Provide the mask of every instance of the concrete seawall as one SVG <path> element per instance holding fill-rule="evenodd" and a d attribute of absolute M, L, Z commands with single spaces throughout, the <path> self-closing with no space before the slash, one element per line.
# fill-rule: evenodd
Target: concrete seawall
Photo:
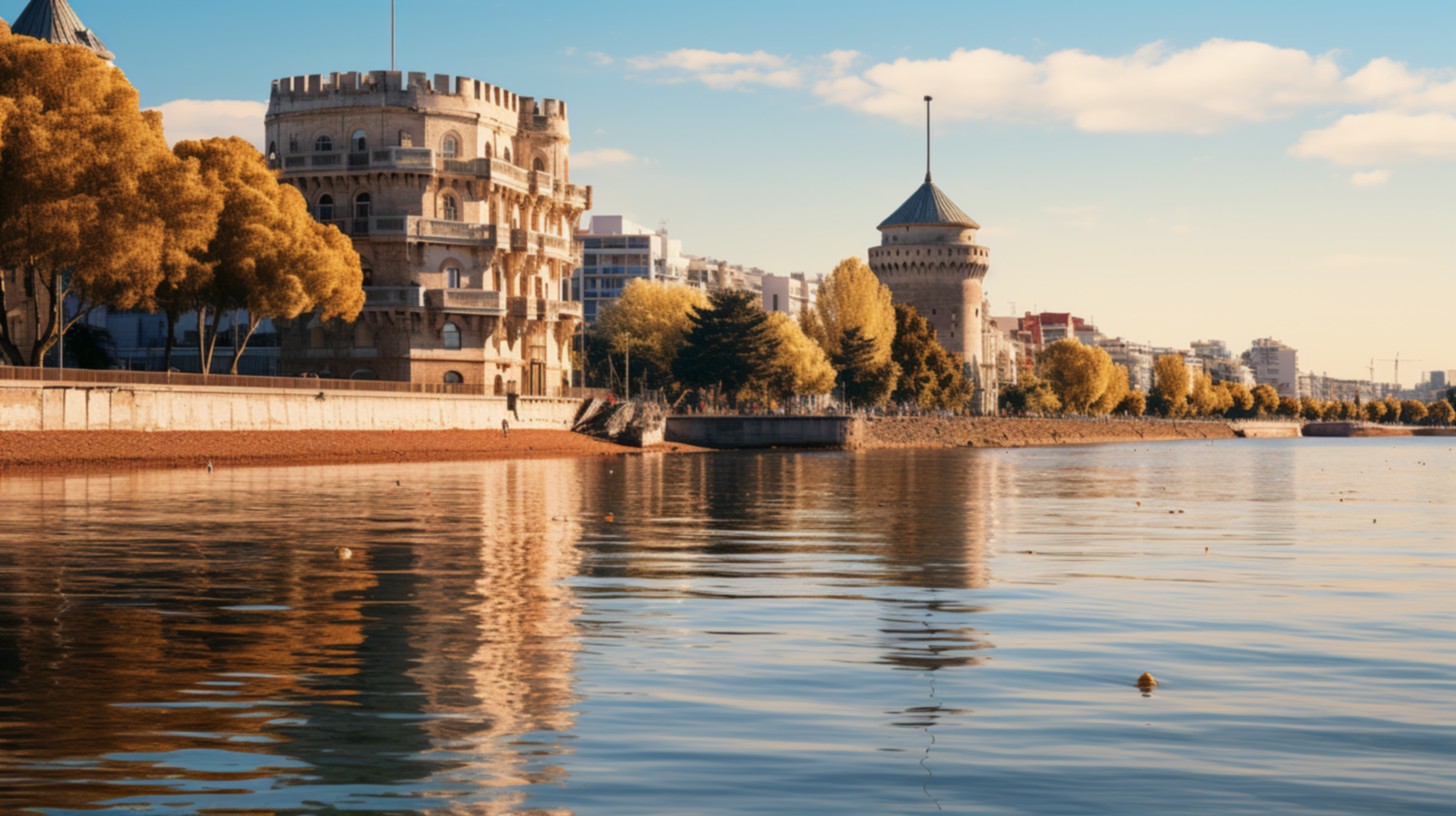
<path fill-rule="evenodd" d="M 521 397 L 515 414 L 509 413 L 505 397 L 354 391 L 303 391 L 292 389 L 236 388 L 210 386 L 54 384 L 0 382 L 0 431 L 223 431 L 500 430 L 502 419 L 508 418 L 512 427 L 569 430 L 581 401 L 570 399 Z"/>
<path fill-rule="evenodd" d="M 668 418 L 667 441 L 713 448 L 812 447 L 854 449 L 978 447 L 1010 447 L 1117 442 L 1223 439 L 1235 438 L 1235 432 L 1225 421 L 1181 422 L 1152 419 L 1104 421 L 1097 420 L 976 417 L 758 417 L 696 416 Z"/>

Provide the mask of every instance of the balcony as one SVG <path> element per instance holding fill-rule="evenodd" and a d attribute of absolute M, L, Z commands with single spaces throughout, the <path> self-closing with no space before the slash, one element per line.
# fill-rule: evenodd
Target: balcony
<path fill-rule="evenodd" d="M 406 216 L 392 215 L 354 218 L 330 219 L 321 222 L 336 227 L 347 236 L 355 237 L 405 235 L 409 220 Z"/>
<path fill-rule="evenodd" d="M 537 308 L 544 302 L 535 298 L 521 297 L 508 297 L 508 312 L 513 317 L 527 319 L 534 319 L 540 316 Z"/>
<path fill-rule="evenodd" d="M 413 238 L 431 239 L 443 243 L 493 248 L 496 243 L 496 229 L 494 225 L 475 224 L 463 222 L 438 220 L 410 216 L 407 234 Z"/>
<path fill-rule="evenodd" d="M 569 319 L 581 320 L 583 315 L 583 305 L 578 301 L 546 301 L 545 316 L 547 320 L 556 321 Z"/>
<path fill-rule="evenodd" d="M 425 305 L 425 291 L 417 286 L 396 287 L 390 286 L 364 286 L 365 309 L 385 310 L 406 309 L 422 309 Z"/>
<path fill-rule="evenodd" d="M 285 175 L 320 169 L 346 168 L 352 172 L 389 171 L 409 170 L 430 172 L 435 166 L 434 151 L 427 148 L 390 147 L 342 154 L 338 152 L 289 155 L 283 158 L 282 166 Z"/>
<path fill-rule="evenodd" d="M 426 291 L 425 301 L 429 307 L 457 314 L 502 315 L 505 311 L 502 292 L 470 289 L 440 289 Z"/>
<path fill-rule="evenodd" d="M 564 191 L 567 206 L 577 209 L 590 210 L 592 205 L 591 187 L 571 184 L 566 184 Z"/>
<path fill-rule="evenodd" d="M 524 252 L 528 250 L 529 244 L 529 235 L 528 230 L 517 228 L 513 228 L 511 232 L 510 250 L 513 252 Z"/>
<path fill-rule="evenodd" d="M 551 174 L 543 170 L 532 170 L 530 174 L 529 186 L 532 194 L 549 196 L 553 194 L 553 180 Z"/>

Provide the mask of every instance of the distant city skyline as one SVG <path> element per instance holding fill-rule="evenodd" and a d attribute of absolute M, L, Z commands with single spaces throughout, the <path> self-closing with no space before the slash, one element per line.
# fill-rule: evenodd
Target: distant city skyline
<path fill-rule="evenodd" d="M 728 258 L 778 273 L 826 274 L 840 258 L 866 254 L 878 224 L 919 184 L 924 168 L 921 96 L 936 95 L 935 179 L 982 226 L 981 239 L 993 252 L 986 288 L 996 313 L 1071 310 L 1130 340 L 1177 346 L 1212 337 L 1244 349 L 1254 338 L 1273 337 L 1299 349 L 1301 369 L 1343 377 L 1389 379 L 1397 352 L 1406 386 L 1426 371 L 1456 368 L 1450 313 L 1456 293 L 1456 71 L 1450 46 L 1456 3 L 1397 1 L 1377 10 L 1352 2 L 1229 3 L 1198 9 L 1141 1 L 1094 7 L 1068 2 L 1003 5 L 940 2 L 908 4 L 893 18 L 871 3 L 736 4 L 730 9 L 690 9 L 666 2 L 526 6 L 461 0 L 399 0 L 399 69 L 476 76 L 526 96 L 562 98 L 571 108 L 573 182 L 594 185 L 596 209 L 654 226 L 664 219 L 688 252 Z M 270 79 L 286 76 L 389 67 L 389 1 L 374 0 L 340 11 L 264 0 L 245 5 L 153 0 L 142 13 L 134 5 L 71 0 L 79 15 L 107 43 L 149 107 L 161 107 L 171 138 L 237 133 L 258 142 Z M 24 0 L 4 0 L 0 16 L 13 21 Z"/>

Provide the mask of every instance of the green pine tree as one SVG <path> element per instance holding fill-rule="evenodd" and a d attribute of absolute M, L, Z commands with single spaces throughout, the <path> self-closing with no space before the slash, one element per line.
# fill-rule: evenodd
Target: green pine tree
<path fill-rule="evenodd" d="M 875 364 L 876 339 L 863 336 L 859 327 L 852 327 L 845 330 L 841 338 L 839 351 L 831 361 L 839 373 L 838 382 L 846 402 L 853 407 L 867 408 L 882 405 L 888 400 L 899 375 L 898 366 L 892 361 L 881 364 Z"/>
<path fill-rule="evenodd" d="M 684 339 L 685 344 L 672 365 L 674 376 L 687 388 L 718 388 L 733 402 L 750 393 L 762 393 L 767 386 L 774 349 L 766 315 L 753 294 L 725 289 L 711 295 L 708 307 L 694 312 L 691 317 L 692 325 Z"/>

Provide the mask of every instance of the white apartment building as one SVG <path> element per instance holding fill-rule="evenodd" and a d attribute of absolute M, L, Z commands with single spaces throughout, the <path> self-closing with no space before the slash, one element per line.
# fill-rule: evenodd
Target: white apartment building
<path fill-rule="evenodd" d="M 1271 338 L 1263 338 L 1254 341 L 1250 349 L 1243 355 L 1245 364 L 1252 370 L 1255 381 L 1260 385 L 1266 384 L 1274 387 L 1280 396 L 1299 397 L 1298 383 L 1297 350 Z"/>
<path fill-rule="evenodd" d="M 583 303 L 584 322 L 593 324 L 602 310 L 618 299 L 629 281 L 636 279 L 689 285 L 689 257 L 682 254 L 682 241 L 669 238 L 665 228 L 655 232 L 620 215 L 593 215 L 586 230 L 579 230 L 575 235 L 582 245 L 582 265 L 574 271 L 572 286 L 573 299 Z"/>

